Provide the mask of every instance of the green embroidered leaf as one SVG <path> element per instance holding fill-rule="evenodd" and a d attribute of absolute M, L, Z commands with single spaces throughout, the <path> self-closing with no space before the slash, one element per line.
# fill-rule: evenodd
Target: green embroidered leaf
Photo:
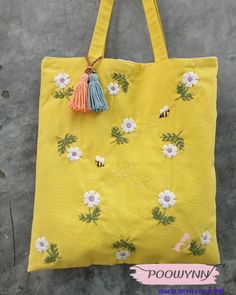
<path fill-rule="evenodd" d="M 101 211 L 99 207 L 95 207 L 95 209 L 91 212 L 83 214 L 83 213 L 79 215 L 79 218 L 81 221 L 89 223 L 93 221 L 96 225 L 97 224 L 96 222 L 98 219 L 101 213 Z"/>
<path fill-rule="evenodd" d="M 176 135 L 175 133 L 168 133 L 162 134 L 161 139 L 165 142 L 169 142 L 175 145 L 176 145 L 179 150 L 183 150 L 184 148 L 184 139 L 179 135 L 183 132 L 181 131 L 180 133 Z"/>
<path fill-rule="evenodd" d="M 189 88 L 184 85 L 186 84 L 182 83 L 179 83 L 177 86 L 176 91 L 177 89 L 177 94 L 181 95 L 175 100 L 183 99 L 181 100 L 185 101 L 189 101 L 194 98 L 194 94 L 190 93 L 189 92 Z"/>
<path fill-rule="evenodd" d="M 195 242 L 197 241 L 192 240 L 190 244 L 190 246 L 189 251 L 190 251 L 189 255 L 200 256 L 205 254 L 206 250 L 206 248 L 199 243 Z"/>
<path fill-rule="evenodd" d="M 128 91 L 129 83 L 127 79 L 124 74 L 114 72 L 112 75 L 112 77 L 118 84 L 121 88 L 124 93 L 127 93 Z"/>
<path fill-rule="evenodd" d="M 112 137 L 117 138 L 112 142 L 111 143 L 111 144 L 117 142 L 115 143 L 122 144 L 127 144 L 129 142 L 128 138 L 127 138 L 122 135 L 126 134 L 120 130 L 119 127 L 115 126 L 116 127 L 112 127 L 111 134 Z"/>
<path fill-rule="evenodd" d="M 175 217 L 173 216 L 164 216 L 162 220 L 162 224 L 167 225 L 172 223 L 175 222 Z"/>
<path fill-rule="evenodd" d="M 90 223 L 92 221 L 92 217 L 90 213 L 89 214 L 85 213 L 86 214 L 81 213 L 79 216 L 79 219 L 84 222 Z"/>
<path fill-rule="evenodd" d="M 1 169 L 0 172 L 0 178 L 5 178 L 5 174 Z"/>
<path fill-rule="evenodd" d="M 64 97 L 64 92 L 62 91 L 55 91 L 53 95 L 55 97 L 53 98 L 59 99 L 63 99 Z"/>
<path fill-rule="evenodd" d="M 156 207 L 152 209 L 153 218 L 159 221 L 161 221 L 164 215 L 159 208 L 160 207 Z"/>
<path fill-rule="evenodd" d="M 58 142 L 58 151 L 60 155 L 64 154 L 66 152 L 67 148 L 78 139 L 77 136 L 72 135 L 70 134 L 66 134 L 64 138 L 65 139 L 60 139 Z"/>
<path fill-rule="evenodd" d="M 45 263 L 49 264 L 54 262 L 58 259 L 60 259 L 59 255 L 59 251 L 57 247 L 57 244 L 51 243 L 49 249 L 47 250 L 48 256 L 44 259 L 44 263 Z"/>
<path fill-rule="evenodd" d="M 175 217 L 173 216 L 166 216 L 164 211 L 163 213 L 159 207 L 156 207 L 152 209 L 152 212 L 153 218 L 157 220 L 164 225 L 168 225 L 174 222 L 175 222 Z"/>
<path fill-rule="evenodd" d="M 126 240 L 122 239 L 112 244 L 112 247 L 116 249 L 123 249 L 123 250 L 125 249 L 129 251 L 130 252 L 134 252 L 136 249 L 135 245 L 133 243 L 129 243 L 127 238 Z"/>
<path fill-rule="evenodd" d="M 73 87 L 68 87 L 70 88 L 59 90 L 60 91 L 55 91 L 53 95 L 55 97 L 53 98 L 59 99 L 63 99 L 65 98 L 70 99 L 70 97 L 73 93 L 74 91 Z"/>

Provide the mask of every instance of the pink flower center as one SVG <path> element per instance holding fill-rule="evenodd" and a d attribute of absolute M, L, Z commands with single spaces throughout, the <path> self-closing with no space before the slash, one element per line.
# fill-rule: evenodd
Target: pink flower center
<path fill-rule="evenodd" d="M 190 82 L 194 81 L 193 80 L 193 77 L 189 76 L 187 80 Z"/>
<path fill-rule="evenodd" d="M 167 151 L 168 153 L 172 153 L 172 148 L 168 148 Z"/>
<path fill-rule="evenodd" d="M 127 124 L 126 122 L 126 126 L 127 128 L 131 128 L 132 126 L 132 125 L 129 121 Z"/>
<path fill-rule="evenodd" d="M 169 202 L 170 201 L 170 197 L 169 196 L 165 196 L 164 198 L 165 202 Z"/>
<path fill-rule="evenodd" d="M 65 79 L 64 78 L 60 78 L 60 82 L 63 83 L 65 82 Z"/>
<path fill-rule="evenodd" d="M 73 157 L 77 156 L 77 152 L 73 151 L 75 152 L 72 152 L 72 155 Z"/>
<path fill-rule="evenodd" d="M 89 198 L 88 198 L 90 202 L 94 202 L 94 196 L 89 196 Z"/>

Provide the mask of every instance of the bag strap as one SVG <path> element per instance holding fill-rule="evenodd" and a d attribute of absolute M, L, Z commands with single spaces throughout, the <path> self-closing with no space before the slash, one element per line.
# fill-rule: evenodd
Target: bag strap
<path fill-rule="evenodd" d="M 150 34 L 151 44 L 152 42 L 153 51 L 155 62 L 163 61 L 168 58 L 165 40 L 163 30 L 156 0 L 142 0 L 148 26 Z M 88 56 L 95 58 L 99 56 L 105 57 L 104 56 L 106 42 L 106 39 L 110 21 L 114 0 L 101 0 L 97 19 L 90 47 Z"/>

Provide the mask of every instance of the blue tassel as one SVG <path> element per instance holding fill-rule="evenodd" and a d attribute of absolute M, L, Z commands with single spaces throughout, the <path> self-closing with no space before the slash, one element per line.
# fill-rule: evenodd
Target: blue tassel
<path fill-rule="evenodd" d="M 98 75 L 94 73 L 91 73 L 89 76 L 88 95 L 88 109 L 94 112 L 100 112 L 105 111 L 109 108 L 108 107 L 103 91 L 98 78 Z"/>

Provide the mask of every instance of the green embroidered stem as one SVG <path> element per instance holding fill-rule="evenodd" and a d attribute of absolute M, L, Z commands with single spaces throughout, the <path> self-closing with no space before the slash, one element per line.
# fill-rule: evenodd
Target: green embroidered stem
<path fill-rule="evenodd" d="M 173 216 L 166 216 L 165 213 L 166 210 L 164 210 L 164 212 L 161 211 L 159 207 L 156 207 L 152 209 L 152 212 L 153 218 L 159 221 L 158 224 L 158 226 L 161 222 L 164 225 L 168 225 L 174 222 L 175 222 L 175 217 Z"/>
<path fill-rule="evenodd" d="M 127 93 L 128 91 L 129 83 L 127 79 L 124 74 L 118 73 L 119 72 L 114 72 L 112 75 L 112 77 L 118 84 L 121 88 L 124 93 Z"/>
<path fill-rule="evenodd" d="M 178 84 L 176 90 L 177 90 L 177 94 L 181 95 L 179 97 L 174 100 L 177 100 L 182 99 L 184 101 L 189 101 L 194 98 L 194 94 L 193 94 L 189 92 L 189 88 L 185 86 L 185 84 L 181 82 L 181 83 Z"/>
<path fill-rule="evenodd" d="M 47 252 L 49 255 L 44 259 L 44 263 L 50 264 L 51 263 L 55 262 L 56 260 L 62 258 L 60 257 L 59 256 L 59 251 L 57 247 L 57 244 L 51 243 L 49 249 L 48 248 Z"/>
<path fill-rule="evenodd" d="M 119 240 L 112 244 L 112 247 L 115 249 L 121 249 L 125 250 L 125 249 L 129 251 L 130 252 L 135 252 L 136 248 L 134 244 L 132 243 L 130 243 L 128 242 L 129 238 L 125 240 L 123 239 Z"/>
<path fill-rule="evenodd" d="M 195 242 L 197 241 L 192 240 L 190 244 L 190 246 L 189 251 L 190 251 L 189 255 L 200 256 L 205 254 L 206 250 L 206 248 L 199 243 Z"/>
<path fill-rule="evenodd" d="M 95 209 L 91 212 L 90 208 L 88 213 L 83 214 L 83 213 L 79 215 L 79 220 L 80 220 L 87 223 L 93 222 L 97 225 L 96 221 L 97 221 L 101 213 L 101 211 L 99 207 L 95 207 Z"/>
<path fill-rule="evenodd" d="M 71 97 L 74 91 L 73 87 L 69 87 L 69 89 L 68 87 L 65 91 L 64 87 L 62 90 L 55 91 L 53 95 L 54 98 L 58 99 L 62 99 L 66 98 L 66 99 L 70 100 L 70 95 Z"/>
<path fill-rule="evenodd" d="M 169 142 L 176 145 L 179 150 L 183 150 L 184 148 L 184 139 L 179 135 L 184 131 L 179 132 L 177 135 L 174 133 L 168 133 L 162 134 L 161 139 L 165 142 Z"/>
<path fill-rule="evenodd" d="M 77 136 L 72 135 L 70 134 L 66 134 L 64 138 L 59 140 L 58 143 L 58 151 L 60 155 L 64 154 L 66 152 L 67 148 L 69 148 L 72 143 L 76 142 L 77 138 L 78 140 Z"/>
<path fill-rule="evenodd" d="M 116 138 L 115 140 L 111 142 L 111 144 L 115 143 L 115 142 L 119 144 L 127 144 L 129 142 L 128 138 L 127 138 L 122 135 L 126 134 L 120 130 L 119 127 L 115 126 L 116 127 L 112 127 L 111 134 L 112 137 Z"/>
<path fill-rule="evenodd" d="M 166 215 L 166 209 L 163 210 L 163 212 L 162 214 L 159 208 L 158 208 L 160 212 L 159 213 L 159 221 L 157 225 L 160 225 L 158 224 L 163 223 L 161 222 L 165 219 Z"/>

